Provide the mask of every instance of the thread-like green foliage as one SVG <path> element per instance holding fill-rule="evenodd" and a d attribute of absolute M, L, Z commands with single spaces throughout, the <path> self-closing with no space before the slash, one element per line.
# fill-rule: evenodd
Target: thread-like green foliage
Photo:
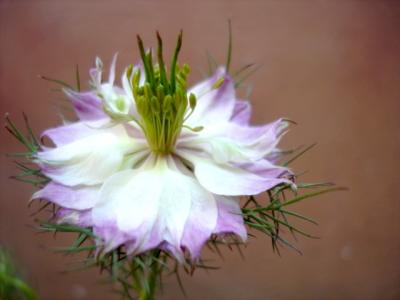
<path fill-rule="evenodd" d="M 15 266 L 10 255 L 4 248 L 0 247 L 0 299 L 9 300 L 36 300 L 37 298 L 34 291 L 24 282 L 18 274 Z"/>

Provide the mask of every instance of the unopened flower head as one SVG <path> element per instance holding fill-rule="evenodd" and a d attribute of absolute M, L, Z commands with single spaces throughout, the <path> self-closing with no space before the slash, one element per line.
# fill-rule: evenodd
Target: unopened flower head
<path fill-rule="evenodd" d="M 158 46 L 156 54 L 144 48 L 142 40 L 138 37 L 141 64 L 129 65 L 122 74 L 122 87 L 114 85 L 116 56 L 114 56 L 107 81 L 103 81 L 103 63 L 97 58 L 95 68 L 90 71 L 92 89 L 84 92 L 65 90 L 72 103 L 79 118 L 77 122 L 46 130 L 43 134 L 52 140 L 54 147 L 43 147 L 35 159 L 42 171 L 52 181 L 35 194 L 33 198 L 45 198 L 61 207 L 58 216 L 59 221 L 93 228 L 100 250 L 109 251 L 123 245 L 128 254 L 137 254 L 151 249 L 158 248 L 169 252 L 182 262 L 186 251 L 193 260 L 197 259 L 204 244 L 212 235 L 235 234 L 244 241 L 247 236 L 239 203 L 240 196 L 255 195 L 282 183 L 292 183 L 286 178 L 289 172 L 286 168 L 275 165 L 278 142 L 287 127 L 287 122 L 283 119 L 261 126 L 250 126 L 251 107 L 248 101 L 236 99 L 234 82 L 223 67 L 218 68 L 214 75 L 190 88 L 186 82 L 191 69 L 185 64 L 178 64 L 178 56 L 183 42 L 181 33 L 168 69 L 164 61 L 162 40 L 157 33 Z"/>

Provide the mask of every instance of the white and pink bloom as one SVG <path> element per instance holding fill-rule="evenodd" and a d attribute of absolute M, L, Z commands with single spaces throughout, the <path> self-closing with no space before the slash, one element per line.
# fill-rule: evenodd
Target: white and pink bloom
<path fill-rule="evenodd" d="M 122 76 L 122 88 L 115 85 L 115 57 L 107 81 L 102 81 L 102 62 L 97 58 L 96 67 L 91 72 L 93 90 L 83 92 L 64 90 L 74 106 L 79 121 L 47 130 L 42 134 L 54 142 L 54 147 L 43 147 L 35 159 L 44 173 L 51 181 L 41 190 L 35 194 L 33 198 L 44 198 L 60 206 L 59 221 L 93 228 L 99 246 L 106 252 L 124 244 L 127 254 L 137 254 L 153 248 L 159 248 L 168 251 L 181 261 L 186 250 L 193 260 L 197 259 L 205 242 L 214 234 L 233 233 L 245 242 L 247 234 L 241 212 L 239 201 L 240 196 L 258 194 L 282 183 L 292 183 L 287 179 L 288 169 L 274 164 L 272 158 L 277 152 L 277 145 L 288 124 L 283 118 L 263 126 L 249 126 L 251 111 L 249 102 L 237 99 L 233 81 L 223 68 L 219 68 L 213 76 L 186 90 L 187 67 L 177 67 L 168 82 L 162 62 L 154 66 L 145 63 L 140 67 L 128 66 Z"/>

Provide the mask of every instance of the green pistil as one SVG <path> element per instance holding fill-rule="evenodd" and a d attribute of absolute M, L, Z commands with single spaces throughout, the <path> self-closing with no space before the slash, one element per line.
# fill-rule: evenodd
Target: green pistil
<path fill-rule="evenodd" d="M 127 78 L 132 78 L 131 82 L 132 86 L 133 94 L 138 112 L 142 118 L 138 121 L 143 130 L 151 149 L 156 153 L 166 154 L 174 150 L 175 143 L 180 133 L 186 119 L 194 111 L 197 100 L 194 94 L 187 95 L 187 78 L 191 68 L 186 64 L 180 66 L 177 62 L 182 43 L 182 32 L 180 32 L 170 68 L 170 75 L 168 79 L 166 68 L 163 57 L 163 50 L 162 39 L 157 31 L 158 52 L 157 50 L 157 63 L 153 63 L 151 50 L 146 53 L 141 38 L 137 37 L 141 57 L 145 74 L 141 74 L 140 68 L 132 75 L 133 66 L 128 71 Z M 145 75 L 145 83 L 141 87 L 139 84 L 142 75 Z M 201 128 L 189 128 L 196 131 Z"/>

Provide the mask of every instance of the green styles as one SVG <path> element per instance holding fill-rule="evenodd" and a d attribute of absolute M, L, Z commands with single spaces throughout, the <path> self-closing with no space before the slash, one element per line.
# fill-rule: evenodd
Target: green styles
<path fill-rule="evenodd" d="M 151 49 L 146 52 L 141 37 L 137 36 L 138 47 L 139 47 L 143 68 L 135 68 L 132 66 L 128 67 L 127 75 L 131 85 L 134 100 L 136 103 L 137 110 L 141 118 L 138 122 L 145 134 L 148 142 L 151 148 L 155 153 L 166 154 L 172 151 L 185 121 L 195 109 L 197 101 L 195 94 L 188 95 L 187 88 L 187 78 L 190 72 L 190 68 L 187 64 L 179 65 L 178 58 L 182 44 L 182 30 L 178 37 L 176 45 L 168 71 L 163 55 L 163 42 L 157 31 L 157 62 L 153 62 L 153 53 Z M 193 128 L 194 132 L 202 128 Z"/>

